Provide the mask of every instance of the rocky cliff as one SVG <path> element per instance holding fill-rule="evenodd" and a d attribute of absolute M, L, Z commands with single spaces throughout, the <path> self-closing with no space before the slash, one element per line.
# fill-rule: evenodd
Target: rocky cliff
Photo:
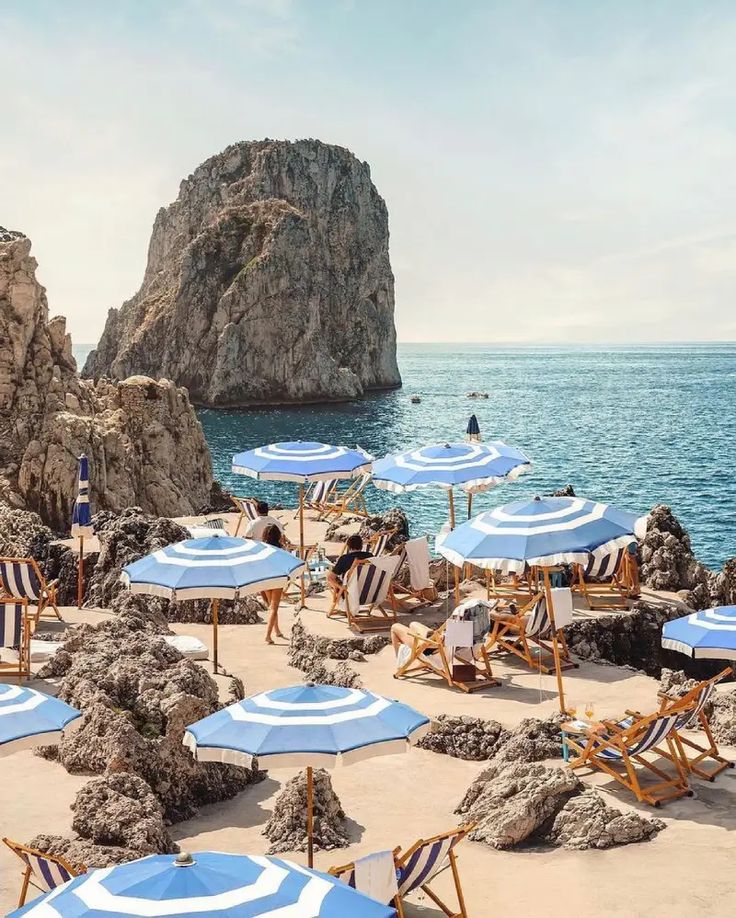
<path fill-rule="evenodd" d="M 369 167 L 345 149 L 312 140 L 292 142 L 268 141 L 238 143 L 208 160 L 181 184 L 178 199 L 156 216 L 143 283 L 137 294 L 119 309 L 111 309 L 98 348 L 90 354 L 82 375 L 120 379 L 132 374 L 163 375 L 188 388 L 191 399 L 197 404 L 231 406 L 271 402 L 346 399 L 371 389 L 399 386 L 394 321 L 394 280 L 389 261 L 387 208 L 372 182 Z"/>
<path fill-rule="evenodd" d="M 76 488 L 77 456 L 84 451 L 90 456 L 92 495 L 95 509 L 120 510 L 134 503 L 156 515 L 187 514 L 208 501 L 212 482 L 211 460 L 202 430 L 185 391 L 168 381 L 138 376 L 114 383 L 79 380 L 63 317 L 49 319 L 46 292 L 36 279 L 36 260 L 30 255 L 31 243 L 23 234 L 0 229 L 0 494 L 8 503 L 37 511 L 47 524 L 63 532 L 69 528 Z"/>

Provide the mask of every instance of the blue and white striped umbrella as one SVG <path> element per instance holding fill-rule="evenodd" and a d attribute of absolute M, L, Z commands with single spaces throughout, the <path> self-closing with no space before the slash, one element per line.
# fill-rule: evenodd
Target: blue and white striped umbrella
<path fill-rule="evenodd" d="M 228 706 L 188 727 L 183 741 L 199 760 L 222 762 L 250 767 L 255 757 L 263 768 L 290 766 L 333 767 L 339 764 L 348 764 L 378 755 L 405 752 L 429 730 L 430 720 L 409 706 L 360 689 L 308 684 L 264 692 Z"/>
<path fill-rule="evenodd" d="M 372 457 L 360 448 L 352 449 L 315 442 L 296 441 L 271 444 L 236 454 L 233 458 L 232 467 L 233 472 L 264 480 L 283 480 L 303 483 L 321 480 L 345 479 L 370 472 Z"/>
<path fill-rule="evenodd" d="M 79 457 L 78 482 L 77 496 L 74 504 L 71 529 L 71 538 L 87 538 L 92 536 L 94 532 L 91 522 L 91 508 L 89 500 L 89 465 L 87 456 L 83 454 Z"/>
<path fill-rule="evenodd" d="M 470 493 L 488 489 L 502 482 L 512 480 L 531 468 L 531 462 L 522 452 L 499 441 L 486 443 L 462 442 L 429 445 L 407 452 L 388 456 L 376 461 L 373 466 L 373 482 L 377 487 L 394 492 L 403 492 L 429 487 L 439 487 L 449 490 L 458 485 Z"/>
<path fill-rule="evenodd" d="M 236 599 L 248 594 L 285 587 L 289 579 L 303 570 L 305 564 L 289 552 L 262 542 L 239 538 L 211 536 L 207 538 L 191 539 L 169 545 L 124 567 L 121 578 L 132 592 L 156 595 L 173 600 L 207 599 Z"/>
<path fill-rule="evenodd" d="M 736 606 L 730 605 L 699 611 L 666 623 L 663 628 L 662 639 L 662 648 L 678 651 L 687 655 L 694 659 L 721 659 L 736 660 Z"/>
<path fill-rule="evenodd" d="M 61 737 L 62 731 L 82 716 L 80 711 L 60 700 L 24 686 L 0 684 L 0 757 L 22 749 L 57 742 Z"/>
<path fill-rule="evenodd" d="M 620 547 L 625 547 L 645 535 L 647 518 L 612 508 L 608 505 L 579 498 L 557 497 L 537 498 L 519 501 L 482 513 L 448 533 L 437 545 L 438 552 L 457 567 L 466 563 L 503 572 L 522 572 L 527 565 L 551 566 L 558 564 L 587 563 L 591 557 L 600 558 Z"/>
<path fill-rule="evenodd" d="M 323 918 L 393 918 L 395 910 L 356 891 L 336 878 L 276 857 L 239 855 L 215 852 L 200 852 L 190 858 L 167 855 L 154 855 L 112 867 L 91 871 L 72 880 L 10 914 L 30 918 L 165 918 Z"/>

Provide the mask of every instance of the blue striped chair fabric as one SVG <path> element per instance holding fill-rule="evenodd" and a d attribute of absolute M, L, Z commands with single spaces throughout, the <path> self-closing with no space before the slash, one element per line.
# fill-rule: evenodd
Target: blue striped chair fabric
<path fill-rule="evenodd" d="M 551 627 L 551 620 L 548 612 L 546 600 L 545 596 L 541 596 L 526 617 L 525 621 L 524 632 L 526 636 L 541 638 L 550 633 Z"/>
<path fill-rule="evenodd" d="M 31 885 L 45 893 L 54 889 L 86 871 L 86 867 L 74 868 L 63 859 L 31 848 L 4 837 L 3 842 L 15 853 L 26 867 L 18 905 L 24 905 L 27 894 L 28 886 Z"/>
<path fill-rule="evenodd" d="M 395 530 L 388 530 L 378 533 L 369 541 L 371 553 L 375 557 L 381 557 L 386 551 L 389 543 L 395 534 Z"/>
<path fill-rule="evenodd" d="M 44 596 L 45 589 L 37 574 L 31 561 L 26 559 L 0 559 L 0 580 L 8 594 L 15 598 L 37 601 Z"/>
<path fill-rule="evenodd" d="M 225 530 L 226 526 L 226 522 L 220 518 L 212 518 L 214 519 L 205 520 L 201 525 L 206 528 L 214 530 Z"/>
<path fill-rule="evenodd" d="M 586 579 L 601 579 L 612 577 L 619 569 L 627 548 L 621 548 L 611 554 L 607 555 L 602 558 L 596 558 L 592 556 L 584 569 L 583 574 Z"/>
<path fill-rule="evenodd" d="M 309 505 L 321 505 L 329 496 L 331 492 L 336 486 L 336 480 L 316 481 L 310 488 L 305 497 L 305 502 Z"/>
<path fill-rule="evenodd" d="M 12 649 L 16 650 L 20 647 L 23 636 L 23 630 L 24 606 L 22 603 L 4 602 L 0 602 L 0 647 Z"/>
<path fill-rule="evenodd" d="M 404 897 L 413 891 L 429 883 L 444 867 L 449 854 L 464 834 L 461 829 L 432 840 L 419 842 L 415 847 L 404 855 L 401 861 L 397 865 L 397 877 L 400 897 Z"/>
<path fill-rule="evenodd" d="M 676 713 L 658 717 L 651 722 L 641 736 L 634 737 L 634 742 L 630 745 L 622 738 L 623 743 L 626 747 L 627 756 L 641 755 L 655 747 L 669 736 L 675 727 L 680 715 Z M 606 746 L 594 752 L 599 758 L 613 760 L 622 760 L 625 752 L 614 746 Z M 634 718 L 628 718 L 617 725 L 625 731 L 629 730 L 635 723 Z M 600 737 L 608 740 L 612 739 L 612 734 Z"/>
<path fill-rule="evenodd" d="M 360 565 L 354 576 L 355 576 L 359 589 L 357 596 L 357 603 L 359 607 L 373 605 L 386 598 L 388 585 L 391 578 L 385 570 L 381 570 L 369 562 Z"/>
<path fill-rule="evenodd" d="M 707 682 L 702 687 L 698 694 L 696 703 L 692 710 L 687 710 L 680 714 L 676 723 L 676 730 L 685 729 L 689 726 L 694 724 L 715 692 L 715 684 L 711 682 Z"/>

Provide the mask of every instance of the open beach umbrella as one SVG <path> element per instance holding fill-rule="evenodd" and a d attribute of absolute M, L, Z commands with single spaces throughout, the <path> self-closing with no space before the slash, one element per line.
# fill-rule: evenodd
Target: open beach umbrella
<path fill-rule="evenodd" d="M 439 553 L 459 568 L 465 563 L 506 573 L 523 573 L 528 565 L 543 569 L 546 599 L 552 621 L 555 664 L 561 706 L 564 711 L 564 698 L 556 635 L 549 568 L 562 564 L 586 564 L 590 557 L 601 558 L 621 547 L 626 547 L 645 534 L 647 517 L 618 510 L 607 505 L 575 497 L 537 497 L 531 500 L 518 501 L 480 514 L 448 533 L 437 546 Z"/>
<path fill-rule="evenodd" d="M 730 605 L 699 611 L 666 623 L 663 628 L 661 644 L 663 648 L 681 652 L 694 659 L 720 659 L 736 660 L 736 606 Z"/>
<path fill-rule="evenodd" d="M 199 761 L 214 761 L 250 767 L 255 757 L 260 767 L 307 766 L 307 828 L 309 865 L 313 865 L 312 814 L 312 768 L 349 764 L 378 755 L 405 752 L 429 730 L 430 722 L 428 718 L 407 705 L 364 690 L 307 683 L 301 685 L 264 692 L 228 706 L 188 727 L 182 740 Z"/>
<path fill-rule="evenodd" d="M 84 566 L 84 555 L 83 551 L 84 539 L 92 536 L 94 532 L 91 522 L 91 508 L 89 500 L 89 468 L 88 459 L 84 453 L 79 458 L 77 495 L 73 509 L 71 532 L 72 539 L 79 539 L 78 583 L 77 598 L 77 607 L 81 607 L 83 600 Z"/>
<path fill-rule="evenodd" d="M 133 593 L 150 594 L 174 600 L 210 599 L 212 603 L 214 672 L 218 670 L 218 648 L 217 633 L 219 600 L 224 599 L 236 600 L 246 595 L 272 589 L 284 588 L 291 577 L 303 569 L 304 563 L 285 550 L 264 543 L 242 538 L 214 536 L 206 538 L 191 539 L 169 545 L 124 567 L 120 578 Z"/>
<path fill-rule="evenodd" d="M 26 687 L 0 683 L 0 757 L 22 749 L 54 743 L 60 739 L 63 731 L 81 717 L 81 712 L 75 708 L 56 698 Z"/>
<path fill-rule="evenodd" d="M 9 915 L 33 918 L 123 918 L 130 915 L 149 918 L 278 918 L 393 918 L 395 910 L 360 893 L 334 877 L 276 857 L 239 855 L 216 852 L 202 852 L 191 855 L 153 855 L 123 864 L 91 871 L 75 878 Z"/>
<path fill-rule="evenodd" d="M 304 559 L 304 486 L 315 481 L 348 479 L 371 471 L 372 457 L 360 448 L 353 449 L 316 442 L 296 441 L 270 444 L 236 454 L 232 460 L 232 472 L 263 480 L 298 482 L 299 488 L 300 554 Z M 305 590 L 303 576 L 301 586 L 301 604 L 305 604 Z"/>

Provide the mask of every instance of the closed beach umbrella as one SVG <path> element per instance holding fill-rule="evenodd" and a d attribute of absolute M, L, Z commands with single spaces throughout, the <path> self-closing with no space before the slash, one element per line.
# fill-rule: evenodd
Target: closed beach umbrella
<path fill-rule="evenodd" d="M 89 464 L 86 455 L 82 454 L 79 458 L 77 494 L 73 509 L 71 535 L 73 539 L 79 539 L 78 584 L 77 606 L 81 607 L 83 600 L 84 566 L 84 556 L 83 551 L 84 539 L 91 537 L 94 533 L 91 521 L 91 508 L 89 500 Z"/>
<path fill-rule="evenodd" d="M 4 756 L 21 749 L 42 745 L 52 744 L 60 739 L 63 731 L 81 717 L 80 711 L 60 700 L 35 690 L 21 686 L 0 684 L 0 756 Z"/>
<path fill-rule="evenodd" d="M 268 544 L 247 539 L 214 536 L 206 538 L 187 540 L 169 545 L 124 567 L 121 579 L 133 593 L 150 594 L 176 601 L 198 599 L 212 599 L 213 639 L 213 658 L 215 673 L 218 667 L 217 625 L 219 601 L 223 599 L 235 600 L 247 595 L 267 590 L 284 588 L 290 578 L 303 569 L 304 563 L 288 552 Z"/>
<path fill-rule="evenodd" d="M 316 442 L 297 441 L 270 444 L 236 454 L 232 460 L 232 472 L 262 480 L 298 482 L 299 488 L 300 553 L 304 558 L 304 486 L 315 481 L 348 479 L 371 471 L 372 457 L 360 448 L 353 449 Z M 302 606 L 305 601 L 304 581 L 302 577 L 301 590 Z"/>
<path fill-rule="evenodd" d="M 564 697 L 554 618 L 554 612 L 548 568 L 561 564 L 586 564 L 590 557 L 603 557 L 620 547 L 625 547 L 645 534 L 647 517 L 614 509 L 608 505 L 574 497 L 537 497 L 531 500 L 517 501 L 478 515 L 447 534 L 437 546 L 439 553 L 457 567 L 469 562 L 478 567 L 509 573 L 523 573 L 527 565 L 543 568 L 546 599 L 553 625 L 553 646 L 560 703 L 564 711 Z"/>
<path fill-rule="evenodd" d="M 331 767 L 349 764 L 378 755 L 405 752 L 428 731 L 430 723 L 428 718 L 407 705 L 363 690 L 323 685 L 306 684 L 262 693 L 231 705 L 189 726 L 183 740 L 200 761 L 211 761 L 250 766 L 256 757 L 261 767 L 307 766 L 307 825 L 309 864 L 313 864 L 312 825 L 312 767 Z"/>
<path fill-rule="evenodd" d="M 477 418 L 475 414 L 472 414 L 469 419 L 466 431 L 466 438 L 470 441 L 480 442 L 481 438 L 480 430 Z"/>
<path fill-rule="evenodd" d="M 662 635 L 662 648 L 678 651 L 694 659 L 721 659 L 736 660 L 736 606 L 731 605 L 713 608 L 692 613 L 681 618 L 665 623 Z"/>
<path fill-rule="evenodd" d="M 119 865 L 91 871 L 72 880 L 9 915 L 33 918 L 122 918 L 129 915 L 144 918 L 283 918 L 390 918 L 396 914 L 395 910 L 360 893 L 333 877 L 275 857 L 239 855 L 216 852 L 202 852 L 191 855 L 154 855 Z"/>

